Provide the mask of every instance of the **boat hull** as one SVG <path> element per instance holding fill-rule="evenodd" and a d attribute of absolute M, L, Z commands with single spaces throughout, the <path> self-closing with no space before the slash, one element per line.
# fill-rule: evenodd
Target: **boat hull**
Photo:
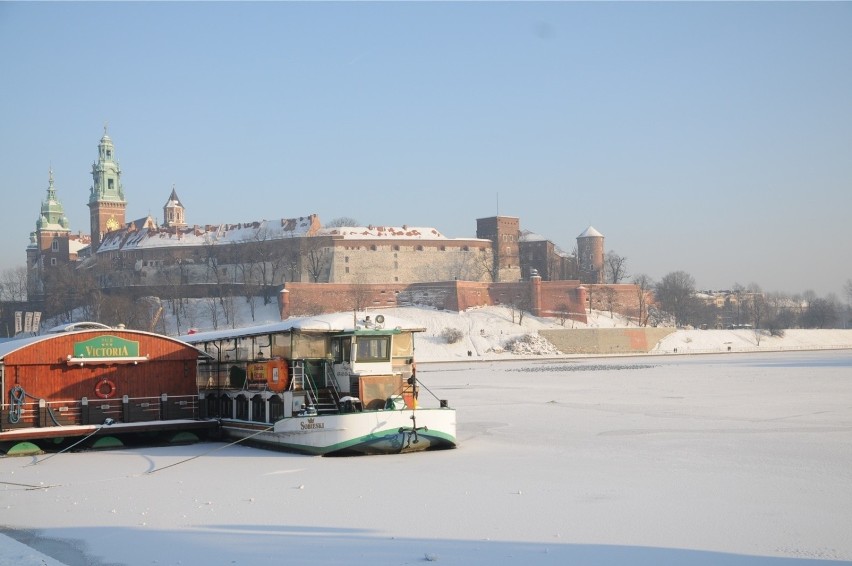
<path fill-rule="evenodd" d="M 456 419 L 455 410 L 450 408 L 415 409 L 367 411 L 340 414 L 295 416 L 284 418 L 271 425 L 228 419 L 221 419 L 221 430 L 226 437 L 243 441 L 250 444 L 287 451 L 315 455 L 380 454 L 396 454 L 429 450 L 452 448 L 456 446 Z"/>

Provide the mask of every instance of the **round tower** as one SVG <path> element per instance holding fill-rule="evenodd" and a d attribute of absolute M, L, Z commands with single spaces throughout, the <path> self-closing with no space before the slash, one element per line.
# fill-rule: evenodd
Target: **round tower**
<path fill-rule="evenodd" d="M 577 259 L 580 275 L 580 279 L 583 283 L 592 284 L 604 284 L 604 236 L 590 225 L 584 232 L 577 237 Z"/>

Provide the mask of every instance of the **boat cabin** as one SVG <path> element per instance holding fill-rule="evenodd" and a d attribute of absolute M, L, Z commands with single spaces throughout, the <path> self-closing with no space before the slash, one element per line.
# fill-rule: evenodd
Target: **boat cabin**
<path fill-rule="evenodd" d="M 367 317 L 353 325 L 351 315 L 346 325 L 339 315 L 327 315 L 303 320 L 290 320 L 251 328 L 190 334 L 180 338 L 208 354 L 211 358 L 201 362 L 199 369 L 199 394 L 206 402 L 206 415 L 269 423 L 304 412 L 335 413 L 347 411 L 384 409 L 389 403 L 413 406 L 416 401 L 414 350 L 414 333 L 425 329 L 388 325 L 381 314 L 374 321 Z"/>

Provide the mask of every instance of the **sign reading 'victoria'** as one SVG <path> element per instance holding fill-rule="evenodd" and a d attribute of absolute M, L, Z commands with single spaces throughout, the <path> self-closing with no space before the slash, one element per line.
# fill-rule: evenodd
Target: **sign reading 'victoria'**
<path fill-rule="evenodd" d="M 108 335 L 102 335 L 85 341 L 74 343 L 74 352 L 73 354 L 75 358 L 110 358 L 139 357 L 139 342 L 124 339 L 116 336 Z"/>

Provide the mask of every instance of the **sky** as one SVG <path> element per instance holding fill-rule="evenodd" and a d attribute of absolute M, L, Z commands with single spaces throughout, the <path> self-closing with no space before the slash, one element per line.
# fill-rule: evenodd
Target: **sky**
<path fill-rule="evenodd" d="M 256 3 L 206 2 L 0 2 L 0 190 L 3 194 L 0 270 L 22 265 L 53 168 L 57 193 L 74 232 L 89 232 L 87 201 L 98 144 L 106 123 L 122 168 L 128 220 L 150 214 L 159 220 L 173 186 L 181 198 L 190 224 L 232 223 L 318 214 L 322 222 L 349 216 L 362 224 L 432 226 L 449 237 L 475 237 L 477 217 L 518 216 L 522 229 L 539 233 L 570 253 L 578 235 L 591 225 L 605 235 L 605 248 L 627 258 L 628 275 L 643 273 L 657 279 L 679 269 L 692 275 L 699 290 L 754 284 L 770 292 L 840 294 L 852 271 L 847 259 L 852 242 L 852 3 L 530 2 L 260 2 Z"/>

